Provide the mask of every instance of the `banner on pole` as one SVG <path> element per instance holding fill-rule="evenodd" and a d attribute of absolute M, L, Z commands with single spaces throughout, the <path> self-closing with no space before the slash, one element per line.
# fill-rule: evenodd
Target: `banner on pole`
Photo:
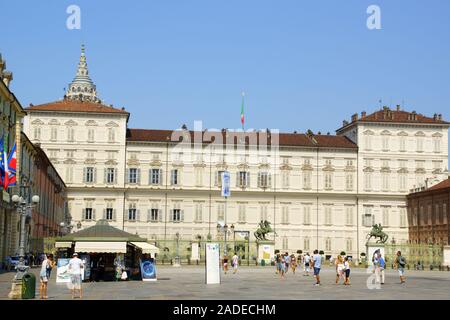
<path fill-rule="evenodd" d="M 230 195 L 230 174 L 228 171 L 224 171 L 222 174 L 222 184 L 221 195 L 224 197 L 229 197 Z"/>
<path fill-rule="evenodd" d="M 154 261 L 154 259 L 146 259 L 141 261 L 140 265 L 141 269 L 142 280 L 145 281 L 157 281 L 156 274 L 156 269 Z"/>

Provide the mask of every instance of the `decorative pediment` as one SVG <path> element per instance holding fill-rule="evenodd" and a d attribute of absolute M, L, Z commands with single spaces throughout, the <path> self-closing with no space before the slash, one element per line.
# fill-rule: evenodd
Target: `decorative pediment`
<path fill-rule="evenodd" d="M 421 131 L 420 131 L 416 133 L 415 136 L 423 137 L 426 135 Z"/>
<path fill-rule="evenodd" d="M 402 168 L 400 169 L 396 172 L 403 174 L 407 174 L 408 172 L 407 168 Z"/>
<path fill-rule="evenodd" d="M 415 171 L 416 174 L 426 174 L 426 170 L 423 168 L 417 168 Z"/>
<path fill-rule="evenodd" d="M 69 126 L 77 126 L 78 124 L 78 123 L 71 119 L 71 120 L 68 121 L 64 123 L 64 125 Z"/>
<path fill-rule="evenodd" d="M 96 164 L 96 160 L 94 159 L 86 159 L 84 163 L 87 164 Z"/>
<path fill-rule="evenodd" d="M 119 127 L 119 126 L 116 122 L 112 121 L 111 121 L 107 123 L 106 126 L 107 127 Z"/>
<path fill-rule="evenodd" d="M 98 123 L 96 121 L 92 120 L 88 120 L 87 122 L 86 120 L 85 126 L 98 126 Z"/>
<path fill-rule="evenodd" d="M 105 164 L 108 165 L 113 165 L 113 166 L 118 164 L 119 163 L 115 160 L 109 159 L 111 160 L 106 161 Z"/>
<path fill-rule="evenodd" d="M 391 135 L 391 132 L 387 130 L 383 130 L 381 133 L 381 135 L 387 136 L 385 135 Z"/>
<path fill-rule="evenodd" d="M 249 169 L 249 168 L 248 164 L 244 163 L 242 163 L 238 165 L 237 168 L 241 170 L 244 170 Z"/>
<path fill-rule="evenodd" d="M 158 166 L 156 167 L 162 166 L 162 164 L 161 160 L 157 159 L 152 159 L 154 160 L 150 161 L 150 166 Z"/>
<path fill-rule="evenodd" d="M 193 164 L 193 167 L 198 168 L 202 168 L 206 167 L 206 164 L 203 162 L 197 162 Z"/>
<path fill-rule="evenodd" d="M 371 130 L 366 130 L 362 133 L 365 135 L 374 135 L 375 133 Z"/>
<path fill-rule="evenodd" d="M 404 132 L 406 131 L 402 131 L 397 134 L 399 136 L 408 136 L 408 133 Z"/>
<path fill-rule="evenodd" d="M 374 169 L 371 167 L 367 167 L 363 169 L 363 172 L 374 172 Z"/>
<path fill-rule="evenodd" d="M 334 166 L 329 165 L 326 165 L 323 169 L 323 171 L 334 171 L 336 170 L 332 167 Z"/>
<path fill-rule="evenodd" d="M 437 132 L 438 133 L 435 133 L 431 136 L 435 138 L 440 138 L 444 136 L 442 134 Z"/>
<path fill-rule="evenodd" d="M 292 170 L 292 167 L 291 166 L 287 164 L 284 164 L 280 166 L 280 170 Z"/>
<path fill-rule="evenodd" d="M 344 170 L 346 172 L 352 172 L 356 171 L 356 170 L 355 166 L 346 166 Z"/>
<path fill-rule="evenodd" d="M 312 171 L 313 169 L 312 165 L 308 164 L 304 164 L 301 169 L 305 171 Z"/>
<path fill-rule="evenodd" d="M 382 173 L 390 173 L 391 171 L 389 167 L 382 167 L 380 171 Z"/>
<path fill-rule="evenodd" d="M 51 125 L 60 125 L 60 122 L 56 119 L 51 119 L 48 124 Z"/>
<path fill-rule="evenodd" d="M 35 120 L 30 123 L 33 125 L 44 125 L 44 122 L 42 120 L 38 119 Z"/>
<path fill-rule="evenodd" d="M 224 162 L 220 162 L 222 163 L 218 163 L 217 162 L 216 167 L 219 171 L 223 170 L 221 171 L 226 171 L 228 168 L 227 164 Z"/>
<path fill-rule="evenodd" d="M 261 169 L 269 169 L 270 167 L 271 166 L 267 163 L 262 163 L 257 166 Z"/>
<path fill-rule="evenodd" d="M 71 159 L 68 159 L 66 160 L 62 163 L 67 164 L 75 165 L 77 163 L 75 161 Z"/>
<path fill-rule="evenodd" d="M 127 164 L 131 166 L 136 165 L 134 166 L 139 166 L 140 163 L 138 159 L 128 159 Z"/>

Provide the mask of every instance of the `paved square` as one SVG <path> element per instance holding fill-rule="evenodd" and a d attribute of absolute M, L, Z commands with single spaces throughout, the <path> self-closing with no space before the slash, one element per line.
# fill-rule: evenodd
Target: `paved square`
<path fill-rule="evenodd" d="M 396 270 L 388 270 L 386 274 L 386 284 L 379 289 L 370 290 L 367 286 L 367 280 L 370 276 L 365 269 L 352 268 L 351 286 L 335 285 L 335 276 L 334 269 L 330 267 L 324 268 L 321 273 L 322 286 L 318 287 L 313 286 L 314 280 L 312 276 L 303 276 L 301 272 L 294 275 L 290 271 L 283 280 L 276 274 L 274 267 L 241 267 L 236 275 L 231 273 L 221 275 L 222 283 L 218 285 L 205 285 L 204 267 L 198 266 L 184 266 L 177 268 L 170 266 L 157 266 L 158 282 L 135 281 L 84 283 L 84 300 L 171 299 L 217 299 L 221 300 L 232 299 L 254 299 L 258 300 L 279 299 L 426 299 L 450 299 L 450 272 L 444 271 L 406 271 L 406 284 L 400 285 Z M 54 270 L 49 285 L 48 294 L 50 300 L 71 299 L 70 292 L 65 284 L 55 284 L 56 269 Z M 13 272 L 0 274 L 0 299 L 8 299 Z M 39 292 L 37 287 L 35 298 L 39 299 Z M 38 269 L 33 269 L 33 273 L 38 274 Z"/>

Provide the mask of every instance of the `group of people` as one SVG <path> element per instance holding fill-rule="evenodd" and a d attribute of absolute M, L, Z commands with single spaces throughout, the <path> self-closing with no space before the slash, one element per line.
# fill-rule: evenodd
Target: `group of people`
<path fill-rule="evenodd" d="M 375 279 L 376 283 L 385 284 L 385 276 L 386 262 L 384 258 L 381 253 L 381 249 L 377 249 L 374 253 L 372 258 L 373 270 L 375 274 Z M 406 259 L 402 256 L 401 251 L 397 251 L 394 265 L 397 269 L 399 274 L 401 284 L 405 284 L 405 276 L 404 276 L 406 264 Z"/>
<path fill-rule="evenodd" d="M 338 255 L 334 262 L 335 263 L 336 273 L 336 279 L 335 284 L 339 284 L 341 277 L 343 280 L 343 284 L 346 285 L 350 285 L 350 258 L 347 256 L 341 255 Z"/>
<path fill-rule="evenodd" d="M 234 274 L 238 271 L 239 259 L 239 258 L 235 252 L 231 260 L 233 270 L 233 274 Z M 228 271 L 228 256 L 226 255 L 224 255 L 223 260 L 223 268 L 225 275 Z"/>
<path fill-rule="evenodd" d="M 279 274 L 281 278 L 284 278 L 289 269 L 291 269 L 294 275 L 299 264 L 302 267 L 304 276 L 308 276 L 312 269 L 316 281 L 315 285 L 320 285 L 320 271 L 322 262 L 322 258 L 317 249 L 313 252 L 313 256 L 310 256 L 308 252 L 303 255 L 300 253 L 297 257 L 293 254 L 289 255 L 288 251 L 283 254 L 278 253 L 275 257 L 276 274 Z"/>
<path fill-rule="evenodd" d="M 84 271 L 84 264 L 82 260 L 78 258 L 78 254 L 74 252 L 72 259 L 70 259 L 68 266 L 68 270 L 71 275 L 71 285 L 72 299 L 74 299 L 76 291 L 78 291 L 80 300 L 82 297 L 82 274 Z M 47 293 L 48 283 L 51 276 L 51 270 L 55 267 L 56 263 L 53 257 L 53 254 L 44 254 L 40 272 L 39 276 L 40 278 L 40 299 L 44 300 L 48 299 Z"/>

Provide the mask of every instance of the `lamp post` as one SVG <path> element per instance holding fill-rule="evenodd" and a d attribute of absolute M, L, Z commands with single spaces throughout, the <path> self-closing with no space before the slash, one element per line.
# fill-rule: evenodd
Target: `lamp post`
<path fill-rule="evenodd" d="M 176 254 L 175 261 L 173 265 L 175 267 L 180 267 L 180 263 L 179 250 L 179 243 L 180 235 L 178 231 L 175 235 L 176 237 Z"/>
<path fill-rule="evenodd" d="M 218 233 L 223 233 L 224 235 L 224 254 L 226 257 L 228 253 L 227 244 L 227 237 L 229 233 L 230 235 L 235 232 L 234 231 L 235 228 L 233 224 L 232 224 L 229 228 L 227 224 L 225 224 L 222 226 L 221 224 L 217 224 L 217 229 Z"/>
<path fill-rule="evenodd" d="M 31 199 L 31 203 L 27 202 L 26 197 L 15 194 L 11 199 L 15 207 L 20 218 L 20 229 L 19 252 L 19 261 L 16 267 L 16 274 L 13 281 L 12 289 L 9 295 L 10 298 L 20 298 L 21 294 L 21 284 L 23 276 L 27 273 L 29 267 L 25 265 L 25 253 L 26 223 L 26 219 L 29 214 L 31 217 L 31 210 L 39 201 L 39 195 L 33 195 Z M 21 186 L 20 188 L 21 190 L 26 188 L 30 189 L 30 186 Z M 26 192 L 20 192 L 23 194 Z"/>

